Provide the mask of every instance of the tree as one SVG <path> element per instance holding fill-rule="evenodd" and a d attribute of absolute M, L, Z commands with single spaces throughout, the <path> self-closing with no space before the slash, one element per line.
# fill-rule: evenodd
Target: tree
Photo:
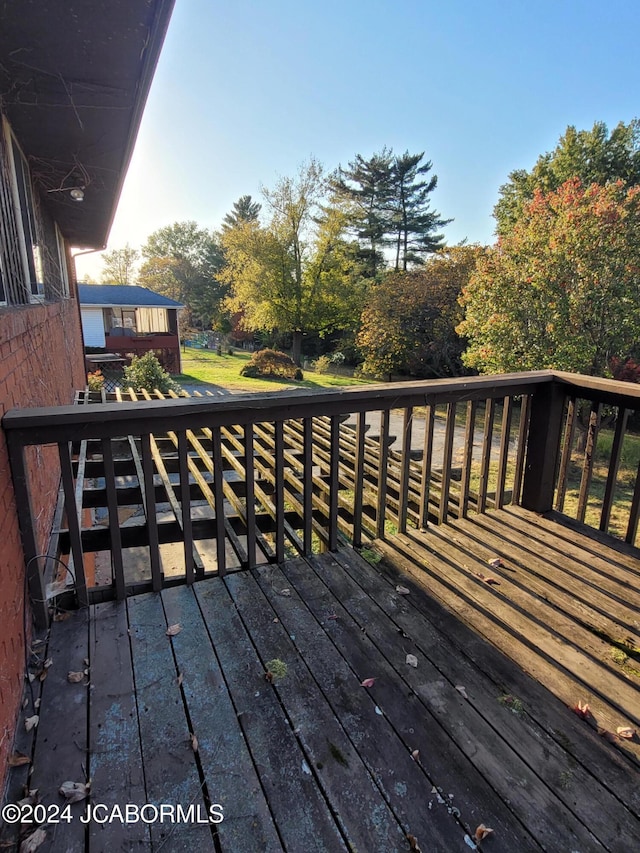
<path fill-rule="evenodd" d="M 220 279 L 218 274 L 224 263 L 220 246 L 217 237 L 192 221 L 174 223 L 151 234 L 141 251 L 145 260 L 138 278 L 139 283 L 153 290 L 183 303 L 188 309 L 191 323 L 210 328 L 220 317 L 222 303 L 227 293 L 227 288 Z"/>
<path fill-rule="evenodd" d="M 602 185 L 620 180 L 631 186 L 640 184 L 640 121 L 634 119 L 627 126 L 621 121 L 610 134 L 605 123 L 596 121 L 591 131 L 584 130 L 578 131 L 570 125 L 554 150 L 539 157 L 531 172 L 516 170 L 509 175 L 509 181 L 500 188 L 500 198 L 494 209 L 498 234 L 505 235 L 521 217 L 526 206 L 533 198 L 536 189 L 544 193 L 556 190 L 565 182 L 573 178 L 579 178 L 585 187 L 593 183 Z"/>
<path fill-rule="evenodd" d="M 232 211 L 226 214 L 222 223 L 222 228 L 223 232 L 235 227 L 241 223 L 252 222 L 257 222 L 262 208 L 261 204 L 257 202 L 253 202 L 251 195 L 243 195 L 233 205 Z"/>
<path fill-rule="evenodd" d="M 132 285 L 135 280 L 135 276 L 136 264 L 140 257 L 140 252 L 132 247 L 127 243 L 124 248 L 111 250 L 103 253 L 102 257 L 103 269 L 101 275 L 101 282 L 120 285 Z"/>
<path fill-rule="evenodd" d="M 424 266 L 412 271 L 390 271 L 370 292 L 362 317 L 357 343 L 365 357 L 363 371 L 373 376 L 387 376 L 393 373 L 404 373 L 420 377 L 439 377 L 455 375 L 460 372 L 463 343 L 454 330 L 463 317 L 459 297 L 463 288 L 467 284 L 482 250 L 475 246 L 457 246 L 441 252 L 428 259 Z"/>
<path fill-rule="evenodd" d="M 465 364 L 486 373 L 551 368 L 604 376 L 612 358 L 630 355 L 640 336 L 640 304 L 637 297 L 640 280 L 640 187 L 628 187 L 621 181 L 603 186 L 593 184 L 585 188 L 577 178 L 546 194 L 537 190 L 514 227 L 481 257 L 462 298 L 466 314 L 457 331 L 468 338 L 469 345 L 463 357 Z"/>
<path fill-rule="evenodd" d="M 344 237 L 344 216 L 335 209 L 319 220 L 319 204 L 325 188 L 322 167 L 312 160 L 300 169 L 296 177 L 280 179 L 273 190 L 262 190 L 271 218 L 263 225 L 256 221 L 242 222 L 222 234 L 222 244 L 226 265 L 220 276 L 231 286 L 230 311 L 242 311 L 244 328 L 292 334 L 293 359 L 300 364 L 302 337 L 309 332 L 324 334 L 335 329 L 346 328 L 355 321 L 360 311 L 361 275 Z"/>
<path fill-rule="evenodd" d="M 403 155 L 394 156 L 392 150 L 385 147 L 366 161 L 360 154 L 343 170 L 340 166 L 330 179 L 334 205 L 341 206 L 346 215 L 351 231 L 361 243 L 371 275 L 375 276 L 384 265 L 383 249 L 388 246 L 393 252 L 394 269 L 406 269 L 424 263 L 425 256 L 442 247 L 442 236 L 437 234 L 437 230 L 452 221 L 441 219 L 438 213 L 429 209 L 429 197 L 437 185 L 437 176 L 426 177 L 433 167 L 430 161 L 421 164 L 425 152 L 411 156 L 407 150 Z"/>

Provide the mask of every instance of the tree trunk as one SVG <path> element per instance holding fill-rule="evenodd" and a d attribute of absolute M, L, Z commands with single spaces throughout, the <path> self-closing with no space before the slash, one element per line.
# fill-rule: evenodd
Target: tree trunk
<path fill-rule="evenodd" d="M 301 366 L 301 357 L 302 331 L 293 331 L 292 336 L 292 356 L 293 360 L 297 366 Z"/>

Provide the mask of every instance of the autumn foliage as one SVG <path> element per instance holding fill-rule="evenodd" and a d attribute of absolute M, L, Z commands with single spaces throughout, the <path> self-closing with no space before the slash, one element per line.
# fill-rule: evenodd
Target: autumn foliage
<path fill-rule="evenodd" d="M 606 373 L 612 358 L 629 355 L 640 338 L 640 302 L 637 295 L 640 278 L 640 187 L 628 187 L 620 181 L 602 186 L 595 184 L 585 187 L 576 179 L 565 182 L 558 190 L 545 195 L 538 191 L 513 229 L 481 257 L 461 300 L 467 314 L 457 331 L 468 338 L 469 346 L 463 358 L 466 365 L 488 373 L 552 368 L 601 376 Z"/>

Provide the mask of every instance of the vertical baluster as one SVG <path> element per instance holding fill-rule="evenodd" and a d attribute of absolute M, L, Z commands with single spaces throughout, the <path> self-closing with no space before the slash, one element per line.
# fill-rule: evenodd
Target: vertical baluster
<path fill-rule="evenodd" d="M 634 490 L 626 534 L 625 541 L 630 544 L 635 544 L 640 514 L 640 462 L 637 470 Z"/>
<path fill-rule="evenodd" d="M 111 439 L 105 438 L 101 441 L 105 477 L 110 537 L 111 559 L 116 595 L 117 600 L 123 600 L 126 596 L 121 538 L 118 513 L 117 495 Z"/>
<path fill-rule="evenodd" d="M 247 555 L 247 566 L 252 569 L 255 565 L 256 553 L 255 503 L 254 470 L 254 433 L 252 424 L 245 424 L 244 431 L 245 481 L 246 497 L 245 504 L 247 537 L 246 535 Z"/>
<path fill-rule="evenodd" d="M 520 410 L 520 416 L 518 432 L 512 499 L 511 504 L 519 504 L 520 500 L 524 469 L 524 465 L 529 426 L 530 401 L 531 399 L 530 395 L 523 395 L 521 399 Z"/>
<path fill-rule="evenodd" d="M 580 487 L 577 512 L 577 520 L 583 523 L 585 517 L 593 471 L 594 460 L 600 421 L 602 405 L 598 403 L 594 402 L 591 407 L 589 422 L 587 433 L 583 464 L 583 468 Z"/>
<path fill-rule="evenodd" d="M 150 557 L 152 584 L 153 591 L 160 591 L 163 586 L 163 575 L 161 566 L 155 497 L 154 474 L 149 434 L 143 434 L 141 438 L 142 464 L 144 483 L 144 501 Z"/>
<path fill-rule="evenodd" d="M 453 443 L 455 430 L 456 402 L 450 402 L 447 406 L 447 410 L 444 445 L 441 490 L 438 518 L 438 523 L 442 524 L 447 522 L 449 511 L 449 505 Z"/>
<path fill-rule="evenodd" d="M 473 455 L 473 446 L 475 430 L 475 423 L 477 407 L 477 401 L 468 401 L 466 415 L 464 439 L 464 454 L 461 475 L 459 518 L 466 518 L 468 514 L 469 495 L 470 489 L 471 470 Z"/>
<path fill-rule="evenodd" d="M 276 540 L 275 544 L 276 558 L 276 563 L 282 563 L 284 559 L 284 456 L 284 445 L 283 422 L 278 420 L 275 424 L 275 480 Z"/>
<path fill-rule="evenodd" d="M 182 531 L 184 542 L 185 569 L 186 583 L 190 585 L 194 580 L 194 560 L 193 537 L 191 518 L 190 491 L 188 461 L 188 442 L 185 430 L 179 430 L 177 434 L 178 443 L 177 444 L 180 485 L 180 496 L 182 527 Z"/>
<path fill-rule="evenodd" d="M 23 552 L 27 566 L 27 579 L 31 601 L 32 611 L 38 628 L 47 628 L 49 624 L 49 616 L 44 579 L 36 557 L 38 551 L 33 521 L 34 517 L 29 488 L 24 448 L 19 439 L 19 434 L 11 430 L 7 432 L 7 441 L 15 499 L 19 522 Z"/>
<path fill-rule="evenodd" d="M 608 473 L 603 501 L 600 523 L 600 531 L 608 531 L 609 522 L 613 503 L 613 498 L 621 457 L 623 444 L 629 412 L 626 408 L 619 408 L 617 417 L 615 430 Z"/>
<path fill-rule="evenodd" d="M 483 513 L 486 511 L 491 452 L 492 446 L 494 415 L 494 400 L 491 398 L 486 400 L 486 406 L 484 424 L 484 433 L 482 447 L 482 452 L 478 504 L 478 512 Z"/>
<path fill-rule="evenodd" d="M 433 454 L 433 441 L 435 418 L 435 405 L 429 402 L 426 407 L 425 428 L 421 473 L 420 495 L 419 528 L 423 530 L 427 529 L 429 511 L 428 507 L 429 501 L 431 473 Z"/>
<path fill-rule="evenodd" d="M 508 461 L 512 414 L 512 397 L 506 396 L 503 402 L 501 433 L 497 477 L 495 505 L 496 510 L 503 507 L 504 503 L 504 497 L 506 476 Z"/>
<path fill-rule="evenodd" d="M 383 539 L 385 534 L 386 503 L 387 491 L 387 476 L 390 411 L 387 409 L 381 412 L 380 434 L 379 441 L 380 446 L 379 451 L 379 464 L 377 494 L 376 527 L 376 534 L 377 538 Z"/>
<path fill-rule="evenodd" d="M 330 455 L 329 486 L 329 517 L 328 540 L 328 547 L 329 551 L 336 550 L 338 542 L 338 497 L 339 487 L 340 423 L 340 418 L 336 415 L 331 415 L 330 438 Z"/>
<path fill-rule="evenodd" d="M 70 540 L 70 549 L 74 564 L 73 571 L 75 579 L 75 586 L 80 607 L 88 606 L 88 599 L 81 538 L 80 518 L 77 507 L 73 478 L 73 471 L 69 442 L 60 442 L 58 446 L 65 503 L 65 508 L 69 530 Z"/>
<path fill-rule="evenodd" d="M 353 547 L 360 547 L 362 543 L 362 525 L 363 503 L 364 473 L 364 462 L 365 440 L 366 417 L 365 412 L 359 412 L 357 416 L 356 429 L 356 439 L 354 473 L 355 478 L 354 501 L 353 542 Z"/>
<path fill-rule="evenodd" d="M 573 397 L 569 399 L 568 404 L 562 445 L 555 505 L 555 509 L 559 512 L 563 511 L 567 488 L 568 474 L 575 434 L 576 424 L 576 399 Z"/>
<path fill-rule="evenodd" d="M 412 433 L 412 421 L 413 409 L 410 407 L 404 409 L 403 424 L 403 444 L 402 448 L 399 490 L 398 527 L 400 533 L 405 533 L 407 525 L 408 498 L 409 490 L 410 466 L 410 460 Z"/>
<path fill-rule="evenodd" d="M 313 506 L 312 502 L 313 492 L 313 460 L 312 456 L 313 446 L 313 418 L 305 418 L 303 422 L 303 540 L 304 555 L 310 555 L 312 552 L 312 518 Z"/>
<path fill-rule="evenodd" d="M 215 425 L 211 430 L 212 454 L 213 465 L 215 518 L 216 536 L 216 553 L 218 572 L 221 577 L 226 573 L 226 552 L 223 481 L 224 475 L 222 457 L 221 428 Z"/>

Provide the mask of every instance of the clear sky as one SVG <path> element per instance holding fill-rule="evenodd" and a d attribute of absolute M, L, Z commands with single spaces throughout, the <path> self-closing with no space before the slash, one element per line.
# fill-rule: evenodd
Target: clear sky
<path fill-rule="evenodd" d="M 638 56 L 639 0 L 316 0 L 178 0 L 176 4 L 107 248 L 141 245 L 153 230 L 176 221 L 195 220 L 203 227 L 217 229 L 235 200 L 247 193 L 259 200 L 261 186 L 271 186 L 280 175 L 291 175 L 313 154 L 329 171 L 360 153 L 366 158 L 386 145 L 398 152 L 425 153 L 439 179 L 432 206 L 445 218 L 455 219 L 444 231 L 447 241 L 493 242 L 493 209 L 500 187 L 514 168 L 531 168 L 539 154 L 552 149 L 569 124 L 585 130 L 601 119 L 611 128 L 640 115 L 640 64 Z M 90 255 L 77 261 L 79 277 L 101 275 L 100 255 Z"/>

